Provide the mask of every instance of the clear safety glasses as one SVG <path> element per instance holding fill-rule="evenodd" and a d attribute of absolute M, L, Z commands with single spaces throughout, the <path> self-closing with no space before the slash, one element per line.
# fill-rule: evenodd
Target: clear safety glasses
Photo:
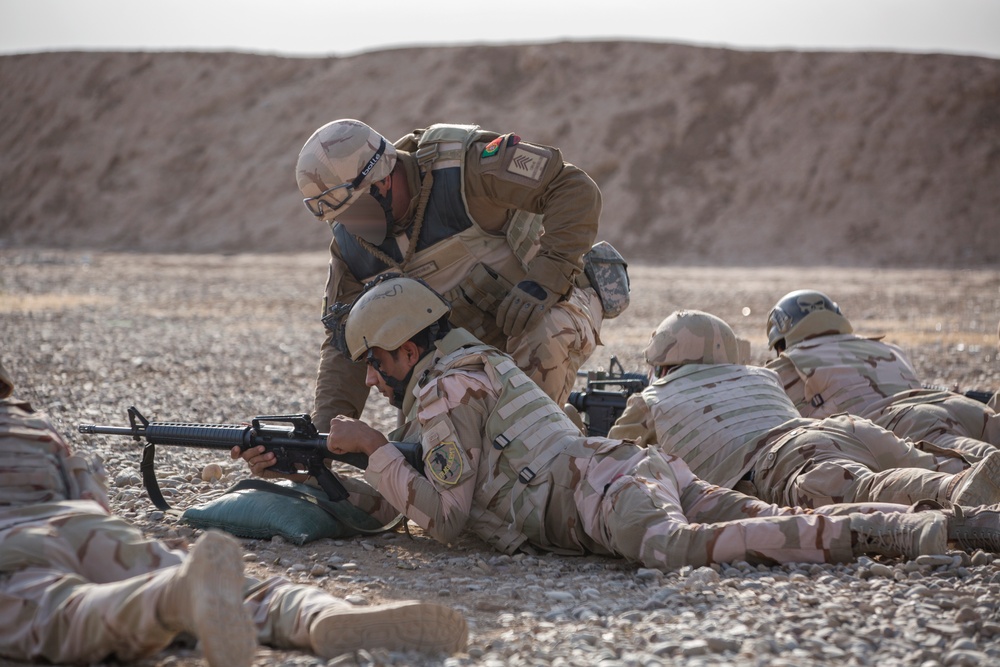
<path fill-rule="evenodd" d="M 366 165 L 352 181 L 342 183 L 332 187 L 313 197 L 304 198 L 303 202 L 307 209 L 316 217 L 322 219 L 343 207 L 351 198 L 360 184 L 385 153 L 386 143 L 383 137 L 376 152 Z"/>

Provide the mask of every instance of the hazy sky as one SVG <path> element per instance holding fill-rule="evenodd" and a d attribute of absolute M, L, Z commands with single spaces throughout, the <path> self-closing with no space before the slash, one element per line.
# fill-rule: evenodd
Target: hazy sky
<path fill-rule="evenodd" d="M 255 0 L 0 0 L 0 54 L 57 50 L 229 50 L 302 56 L 339 55 L 410 45 L 479 44 L 605 39 L 664 41 L 741 48 L 830 50 L 835 49 L 934 52 L 1000 57 L 1000 0 L 579 0 L 559 3 L 546 0 L 506 0 L 502 2 L 467 0 L 277 0 L 270 2 Z"/>

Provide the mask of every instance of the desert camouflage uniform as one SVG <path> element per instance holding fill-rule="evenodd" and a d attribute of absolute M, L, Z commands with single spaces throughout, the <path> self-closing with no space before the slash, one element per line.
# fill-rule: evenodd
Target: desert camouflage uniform
<path fill-rule="evenodd" d="M 696 476 L 711 483 L 750 491 L 770 503 L 814 508 L 841 502 L 883 502 L 909 504 L 922 499 L 950 500 L 968 463 L 954 452 L 933 447 L 926 452 L 867 420 L 843 414 L 820 420 L 801 418 L 781 388 L 776 373 L 767 369 L 731 364 L 687 364 L 654 381 L 640 395 L 634 395 L 608 437 L 632 438 L 644 445 L 658 444 L 664 452 L 683 458 Z"/>
<path fill-rule="evenodd" d="M 784 388 L 803 417 L 821 418 L 843 412 L 867 418 L 902 437 L 915 441 L 925 441 L 960 452 L 970 460 L 979 460 L 993 452 L 1000 443 L 1000 416 L 980 402 L 953 392 L 924 389 L 915 371 L 899 347 L 884 342 L 851 334 L 838 334 L 811 338 L 792 345 L 766 366 L 778 372 Z"/>
<path fill-rule="evenodd" d="M 845 514 L 862 508 L 856 505 L 837 505 L 819 512 L 779 507 L 697 479 L 681 459 L 619 440 L 583 437 L 561 409 L 520 371 L 508 356 L 482 344 L 463 329 L 454 329 L 415 367 L 403 407 L 410 420 L 391 435 L 391 439 L 421 443 L 425 454 L 423 476 L 410 466 L 394 446 L 382 446 L 371 455 L 365 477 L 385 498 L 439 541 L 449 543 L 466 527 L 500 551 L 510 554 L 527 545 L 562 554 L 597 554 L 622 556 L 651 568 L 670 569 L 738 560 L 760 563 L 840 561 L 853 558 L 851 529 Z M 901 512 L 904 506 L 876 506 Z"/>
<path fill-rule="evenodd" d="M 157 611 L 174 570 L 185 560 L 185 552 L 167 547 L 163 542 L 146 539 L 138 529 L 109 513 L 102 466 L 74 455 L 47 418 L 16 399 L 0 399 L 0 656 L 21 660 L 45 659 L 51 662 L 95 662 L 113 654 L 125 661 L 153 654 L 170 644 L 179 632 L 166 628 Z M 314 587 L 292 585 L 284 579 L 273 578 L 263 582 L 246 579 L 246 608 L 252 613 L 260 642 L 277 647 L 310 649 L 309 620 L 332 604 L 349 606 Z"/>
<path fill-rule="evenodd" d="M 419 137 L 432 131 L 439 137 L 453 137 L 453 144 L 440 144 L 441 157 L 433 163 L 434 180 L 414 255 L 404 262 L 409 240 L 405 235 L 388 239 L 374 252 L 339 224 L 334 224 L 325 304 L 351 303 L 367 280 L 390 269 L 422 279 L 453 303 L 452 324 L 465 328 L 485 342 L 506 350 L 539 386 L 562 405 L 575 383 L 577 371 L 598 345 L 603 316 L 601 302 L 582 271 L 582 258 L 595 241 L 601 207 L 600 190 L 584 171 L 564 161 L 558 149 L 522 142 L 515 134 L 500 135 L 463 126 L 435 126 L 429 130 L 419 130 L 396 142 L 413 195 L 421 191 L 414 154 Z M 369 395 L 363 363 L 353 363 L 337 350 L 329 336 L 322 347 L 317 383 L 314 421 L 326 425 L 334 415 L 359 416 Z M 509 340 L 495 322 L 496 310 L 509 288 L 522 280 L 533 280 L 549 292 L 566 296 L 546 314 L 539 325 Z"/>

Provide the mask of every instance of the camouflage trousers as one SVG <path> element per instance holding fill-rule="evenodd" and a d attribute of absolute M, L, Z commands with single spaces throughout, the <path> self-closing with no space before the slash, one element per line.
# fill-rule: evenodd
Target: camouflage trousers
<path fill-rule="evenodd" d="M 851 561 L 855 557 L 849 515 L 856 512 L 899 512 L 908 510 L 907 506 L 886 504 L 842 504 L 815 510 L 777 506 L 729 489 L 712 485 L 695 477 L 686 464 L 679 458 L 661 453 L 658 447 L 652 446 L 645 457 L 628 473 L 620 476 L 610 484 L 594 511 L 581 512 L 587 533 L 612 552 L 651 568 L 667 570 L 725 562 L 746 561 L 755 564 L 798 562 L 826 563 Z"/>
<path fill-rule="evenodd" d="M 158 618 L 158 605 L 186 554 L 159 541 L 146 539 L 139 530 L 88 501 L 68 501 L 46 505 L 63 505 L 50 518 L 29 520 L 12 526 L 8 509 L 0 537 L 0 656 L 22 660 L 44 659 L 53 662 L 94 662 L 113 655 L 126 661 L 154 654 L 174 641 L 178 631 L 165 628 Z M 248 577 L 245 584 L 245 603 L 254 620 L 260 643 L 275 647 L 311 649 L 308 631 L 310 618 L 332 604 L 350 606 L 315 587 L 294 585 L 277 577 L 261 583 Z"/>
<path fill-rule="evenodd" d="M 599 333 L 603 319 L 601 303 L 594 288 L 573 288 L 569 298 L 553 307 L 537 326 L 518 336 L 507 339 L 506 345 L 497 345 L 513 358 L 516 364 L 549 396 L 560 406 L 565 403 L 577 380 L 576 373 L 600 343 Z"/>
<path fill-rule="evenodd" d="M 910 504 L 923 499 L 948 500 L 949 487 L 957 474 L 970 466 L 957 452 L 920 444 L 931 451 L 925 451 L 862 418 L 841 414 L 821 420 L 791 420 L 771 432 L 772 442 L 753 470 L 753 482 L 759 497 L 768 502 L 812 508 L 838 503 L 875 502 Z"/>
<path fill-rule="evenodd" d="M 927 441 L 944 448 L 956 450 L 970 461 L 979 461 L 1000 447 L 1000 415 L 979 401 L 951 392 L 941 392 L 930 394 L 918 389 L 912 397 L 902 394 L 894 395 L 891 404 L 865 416 L 884 428 L 913 441 Z"/>

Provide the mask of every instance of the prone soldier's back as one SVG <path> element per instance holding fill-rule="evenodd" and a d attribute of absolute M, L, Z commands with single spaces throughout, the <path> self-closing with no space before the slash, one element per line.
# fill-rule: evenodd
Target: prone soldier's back
<path fill-rule="evenodd" d="M 12 398 L 0 399 L 0 507 L 21 507 L 49 502 L 79 499 L 95 500 L 106 509 L 110 506 L 107 499 L 104 470 L 99 461 L 92 461 L 72 453 L 68 445 L 45 414 L 33 410 L 29 403 Z"/>

